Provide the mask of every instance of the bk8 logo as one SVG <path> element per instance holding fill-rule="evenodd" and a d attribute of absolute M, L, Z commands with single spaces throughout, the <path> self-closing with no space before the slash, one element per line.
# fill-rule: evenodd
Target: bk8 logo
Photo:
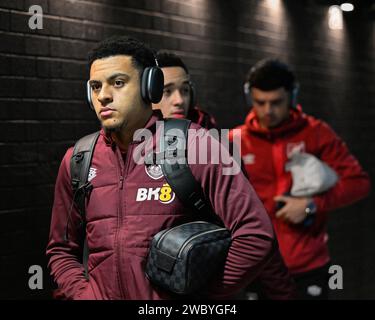
<path fill-rule="evenodd" d="M 147 201 L 152 201 L 150 200 L 158 201 L 164 204 L 166 204 L 170 203 L 174 200 L 175 196 L 175 194 L 172 190 L 169 184 L 165 183 L 162 187 L 152 188 L 139 188 L 137 191 L 136 201 L 138 202 Z"/>

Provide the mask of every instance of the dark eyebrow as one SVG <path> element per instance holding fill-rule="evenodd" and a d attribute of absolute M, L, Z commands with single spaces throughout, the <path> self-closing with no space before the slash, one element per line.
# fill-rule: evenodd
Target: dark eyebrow
<path fill-rule="evenodd" d="M 121 76 L 127 78 L 125 79 L 129 79 L 129 75 L 124 73 L 114 73 L 116 74 L 112 74 L 109 78 L 108 76 L 107 81 L 110 81 L 116 78 Z M 101 83 L 101 81 L 95 80 L 89 80 L 89 84 L 91 85 Z"/>
<path fill-rule="evenodd" d="M 89 80 L 89 85 L 91 86 L 95 84 L 99 84 L 102 82 L 95 80 Z"/>
<path fill-rule="evenodd" d="M 121 76 L 126 78 L 127 80 L 129 77 L 129 75 L 124 73 L 114 73 L 116 74 L 112 74 L 109 78 L 108 76 L 107 81 L 110 81 L 116 78 Z"/>
<path fill-rule="evenodd" d="M 253 100 L 259 103 L 264 103 L 265 101 L 266 100 L 258 99 L 254 98 Z"/>
<path fill-rule="evenodd" d="M 173 82 L 170 83 L 168 83 L 164 85 L 164 88 L 170 87 L 176 84 Z M 182 83 L 184 85 L 185 84 L 189 84 L 189 81 L 187 80 Z"/>
<path fill-rule="evenodd" d="M 274 99 L 270 101 L 273 103 L 279 103 L 283 101 L 285 99 L 281 98 L 277 98 L 279 99 Z"/>
<path fill-rule="evenodd" d="M 283 101 L 283 98 L 279 98 L 270 100 L 268 100 L 272 103 L 277 103 Z M 259 103 L 263 103 L 267 100 L 265 99 L 258 99 L 254 98 L 253 100 Z"/>

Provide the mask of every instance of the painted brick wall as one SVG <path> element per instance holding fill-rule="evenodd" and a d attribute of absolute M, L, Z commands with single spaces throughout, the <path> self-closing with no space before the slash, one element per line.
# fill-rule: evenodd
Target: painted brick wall
<path fill-rule="evenodd" d="M 252 64 L 263 57 L 279 57 L 292 64 L 301 82 L 300 100 L 305 111 L 325 120 L 340 134 L 371 176 L 375 178 L 374 135 L 370 133 L 375 117 L 375 95 L 374 20 L 370 19 L 366 0 L 356 11 L 345 16 L 345 30 L 329 30 L 327 23 L 327 4 L 322 1 L 282 1 L 274 7 L 275 1 L 161 0 L 2 0 L 0 4 L 0 122 L 1 126 L 0 149 L 0 298 L 49 298 L 50 286 L 44 253 L 48 235 L 54 184 L 59 164 L 64 152 L 78 138 L 97 129 L 99 124 L 85 102 L 84 85 L 88 75 L 85 61 L 87 52 L 97 41 L 114 34 L 127 34 L 148 42 L 156 48 L 174 50 L 186 61 L 198 89 L 199 100 L 203 108 L 215 115 L 222 128 L 240 124 L 248 111 L 242 95 L 242 85 L 245 74 Z M 344 291 L 331 294 L 336 298 L 375 298 L 373 225 L 375 221 L 373 210 L 374 196 L 365 201 L 332 214 L 329 229 L 331 237 L 330 246 L 334 262 L 344 267 Z M 27 285 L 29 265 L 43 265 L 45 276 L 45 290 L 31 291 Z M 41 5 L 44 15 L 42 30 L 31 30 L 28 26 L 28 8 L 33 4 Z"/>

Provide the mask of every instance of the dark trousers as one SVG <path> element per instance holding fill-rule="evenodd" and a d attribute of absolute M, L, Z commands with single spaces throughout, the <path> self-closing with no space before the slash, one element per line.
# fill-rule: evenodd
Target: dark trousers
<path fill-rule="evenodd" d="M 328 285 L 330 276 L 328 272 L 330 264 L 327 264 L 322 267 L 300 274 L 296 274 L 292 275 L 295 281 L 297 288 L 297 299 L 304 300 L 328 300 L 329 296 L 329 287 Z"/>
<path fill-rule="evenodd" d="M 301 300 L 328 300 L 329 293 L 329 289 L 328 285 L 330 276 L 328 272 L 330 264 L 329 263 L 324 266 L 310 271 L 298 274 L 293 274 L 292 276 L 294 279 L 297 289 L 297 295 L 296 299 Z M 253 300 L 268 300 L 267 296 L 263 293 L 262 286 L 261 282 L 255 281 L 249 287 L 248 286 L 240 299 Z"/>

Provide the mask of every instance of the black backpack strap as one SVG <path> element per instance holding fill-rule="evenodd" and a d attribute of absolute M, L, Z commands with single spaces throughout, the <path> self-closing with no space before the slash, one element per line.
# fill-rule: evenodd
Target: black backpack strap
<path fill-rule="evenodd" d="M 81 216 L 84 240 L 83 255 L 83 264 L 85 271 L 85 275 L 88 279 L 88 269 L 87 265 L 89 253 L 86 236 L 86 223 L 85 200 L 92 187 L 88 179 L 89 172 L 94 150 L 97 141 L 100 133 L 99 131 L 86 136 L 77 141 L 74 148 L 70 163 L 71 181 L 73 192 L 73 200 L 77 207 Z"/>
<path fill-rule="evenodd" d="M 188 147 L 188 131 L 191 121 L 186 119 L 171 119 L 173 118 L 164 120 L 164 136 L 160 137 L 160 152 L 165 155 L 164 161 L 161 163 L 161 167 L 166 180 L 181 202 L 187 207 L 191 208 L 200 214 L 209 215 L 216 220 L 219 220 L 217 216 L 213 211 L 211 207 L 205 198 L 201 187 L 193 175 L 187 161 L 188 157 L 187 151 Z M 172 158 L 177 163 L 171 163 L 167 160 Z"/>

